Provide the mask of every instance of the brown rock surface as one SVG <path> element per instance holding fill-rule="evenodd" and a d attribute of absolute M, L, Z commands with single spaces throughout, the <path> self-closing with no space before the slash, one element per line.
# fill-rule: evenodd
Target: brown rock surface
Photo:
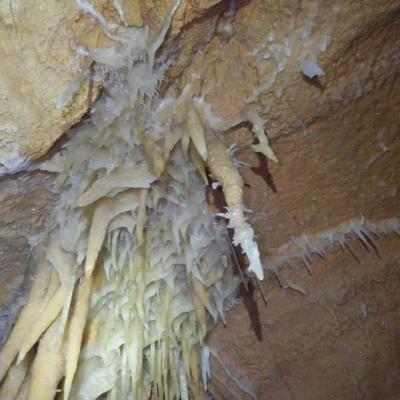
<path fill-rule="evenodd" d="M 28 269 L 31 265 L 32 253 L 31 246 L 39 242 L 41 232 L 51 223 L 50 216 L 57 196 L 52 192 L 53 184 L 53 177 L 43 173 L 23 173 L 13 176 L 0 178 L 0 275 L 0 304 L 2 305 L 0 313 L 0 343 L 2 343 L 12 320 L 8 316 L 13 313 L 22 305 L 23 295 L 30 283 L 27 274 Z"/>
<path fill-rule="evenodd" d="M 360 18 L 356 2 L 349 2 L 339 13 L 329 49 L 322 55 L 320 64 L 327 75 L 317 80 L 303 79 L 294 63 L 299 59 L 290 60 L 268 95 L 260 97 L 252 107 L 267 108 L 268 131 L 272 146 L 280 161 L 279 165 L 264 160 L 247 147 L 254 141 L 248 125 L 242 124 L 227 132 L 227 142 L 240 145 L 235 157 L 250 164 L 243 172 L 247 185 L 247 205 L 255 212 L 249 216 L 255 227 L 266 266 L 295 237 L 317 233 L 361 215 L 376 221 L 400 215 L 399 186 L 400 182 L 399 97 L 399 53 L 392 50 L 399 46 L 398 11 L 376 11 L 362 23 L 351 26 L 353 17 Z M 230 372 L 228 374 L 214 358 L 214 377 L 211 389 L 216 398 L 248 398 L 227 375 L 232 375 L 242 382 L 253 387 L 259 399 L 397 399 L 400 395 L 400 368 L 398 352 L 399 281 L 400 249 L 398 237 L 390 237 L 380 242 L 381 259 L 351 241 L 361 263 L 349 253 L 334 253 L 324 261 L 313 257 L 313 277 L 309 276 L 299 260 L 294 262 L 296 268 L 284 267 L 280 273 L 281 281 L 287 279 L 307 292 L 306 296 L 289 289 L 281 290 L 275 282 L 263 283 L 263 289 L 270 301 L 266 308 L 257 293 L 255 303 L 250 302 L 246 294 L 228 320 L 226 329 L 221 326 L 211 334 L 211 344 Z M 234 36 L 229 44 L 234 48 L 219 56 L 221 72 L 208 98 L 217 114 L 224 116 L 233 115 L 244 106 L 243 100 L 258 83 L 242 84 L 252 78 L 248 67 L 241 67 L 251 62 L 239 58 L 236 48 L 252 34 L 247 12 L 244 6 L 236 15 L 236 23 L 246 14 L 248 34 Z M 254 48 L 255 37 L 243 46 Z M 248 8 L 260 6 L 260 2 L 252 2 Z M 324 2 L 320 8 L 329 7 L 330 2 Z M 256 71 L 262 67 L 253 63 Z M 203 54 L 204 65 L 208 56 Z M 228 62 L 231 55 L 235 61 Z"/>
<path fill-rule="evenodd" d="M 22 170 L 28 165 L 30 159 L 37 158 L 46 153 L 50 146 L 72 125 L 78 121 L 86 111 L 88 85 L 83 83 L 71 102 L 61 109 L 56 108 L 57 101 L 72 82 L 76 80 L 77 70 L 75 51 L 71 48 L 72 40 L 70 28 L 65 21 L 72 9 L 67 2 L 30 1 L 5 1 L 0 4 L 0 54 L 2 61 L 0 67 L 0 174 Z"/>
<path fill-rule="evenodd" d="M 84 58 L 78 56 L 77 47 L 89 50 L 116 45 L 105 36 L 93 17 L 75 8 L 74 1 L 4 1 L 0 3 L 0 102 L 0 175 L 24 170 L 31 161 L 43 156 L 62 134 L 81 119 L 99 92 L 99 87 L 91 88 L 89 82 L 89 66 Z M 145 23 L 149 25 L 151 35 L 156 35 L 173 4 L 172 0 L 160 3 L 151 1 L 130 2 L 126 1 L 118 2 L 125 11 L 122 17 L 112 1 L 97 0 L 91 3 L 111 21 L 140 26 Z M 216 1 L 198 2 L 187 1 L 182 6 L 175 21 L 176 30 L 193 19 L 202 15 Z"/>
<path fill-rule="evenodd" d="M 285 400 L 344 399 L 378 399 L 393 400 L 400 397 L 399 331 L 400 269 L 399 238 L 389 237 L 378 242 L 383 256 L 381 260 L 373 253 L 366 253 L 361 244 L 351 243 L 360 256 L 360 264 L 348 253 L 338 252 L 328 256 L 327 260 L 314 259 L 314 272 L 311 278 L 304 269 L 288 272 L 292 279 L 308 291 L 306 296 L 291 290 L 283 290 L 273 281 L 262 284 L 270 299 L 268 306 L 264 306 L 257 293 L 255 304 L 248 300 L 249 295 L 244 295 L 238 307 L 229 316 L 226 327 L 220 326 L 211 334 L 211 345 L 231 375 L 243 384 L 251 385 L 259 399 Z M 211 390 L 217 399 L 250 399 L 228 376 L 219 363 L 213 358 L 212 366 L 213 376 Z"/>
<path fill-rule="evenodd" d="M 202 94 L 212 107 L 213 113 L 227 121 L 226 143 L 239 145 L 235 158 L 250 164 L 242 170 L 246 185 L 246 205 L 255 212 L 250 215 L 266 266 L 294 237 L 321 232 L 362 215 L 375 222 L 400 217 L 400 147 L 399 126 L 400 87 L 399 78 L 400 52 L 400 4 L 399 0 L 319 1 L 254 0 L 250 1 L 185 1 L 178 12 L 164 53 L 173 55 L 176 64 L 168 71 L 169 90 L 177 92 L 197 74 L 203 81 Z M 258 292 L 243 295 L 237 308 L 230 314 L 226 328 L 219 326 L 210 336 L 211 346 L 225 364 L 228 372 L 239 381 L 252 386 L 260 399 L 284 400 L 367 399 L 400 399 L 399 315 L 400 240 L 394 234 L 379 241 L 380 258 L 371 249 L 368 254 L 358 241 L 351 241 L 359 259 L 339 249 L 324 260 L 314 257 L 312 278 L 296 260 L 294 269 L 285 264 L 280 273 L 281 277 L 306 290 L 307 295 L 279 287 L 273 278 L 262 284 L 270 303 L 265 307 Z M 60 26 L 91 48 L 109 44 L 89 16 L 68 11 L 72 17 L 65 22 L 62 15 L 74 5 L 60 6 L 56 10 L 30 15 L 23 6 L 13 8 L 0 5 L 0 36 L 13 38 L 0 44 L 0 51 L 7 62 L 1 64 L 0 133 L 0 163 L 15 150 L 24 157 L 43 155 L 59 136 L 87 111 L 87 87 L 81 90 L 66 111 L 55 110 L 56 101 L 74 77 L 68 66 L 75 55 L 68 43 L 56 34 Z M 0 303 L 4 303 L 22 282 L 30 251 L 28 239 L 40 231 L 55 199 L 49 188 L 48 175 L 24 174 L 2 179 L 0 191 L 0 256 L 1 282 Z M 250 123 L 235 124 L 234 118 L 259 113 L 267 122 L 266 129 L 280 164 L 275 164 L 254 153 L 248 146 L 254 142 Z M 172 2 L 146 1 L 127 8 L 126 17 L 130 24 L 149 24 L 152 32 L 158 32 Z M 217 399 L 247 399 L 214 358 L 212 365 L 215 374 L 210 389 Z M 326 76 L 310 79 L 300 73 L 301 59 L 314 57 Z M 111 1 L 93 1 L 104 14 L 117 20 L 118 14 Z M 23 82 L 20 92 L 9 82 Z M 39 49 L 26 56 L 28 47 Z M 55 38 L 53 47 L 44 38 Z M 49 49 L 55 49 L 54 57 L 48 57 Z"/>

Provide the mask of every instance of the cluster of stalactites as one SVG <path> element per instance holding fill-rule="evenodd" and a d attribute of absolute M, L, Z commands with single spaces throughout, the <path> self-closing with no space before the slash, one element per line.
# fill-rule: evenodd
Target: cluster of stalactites
<path fill-rule="evenodd" d="M 234 242 L 242 247 L 249 260 L 249 271 L 262 278 L 263 274 L 253 230 L 245 220 L 242 193 L 242 181 L 228 152 L 215 134 L 208 128 L 207 109 L 193 99 L 200 91 L 198 81 L 188 85 L 177 99 L 154 100 L 162 73 L 154 67 L 155 53 L 163 40 L 179 1 L 174 6 L 158 38 L 151 43 L 147 29 L 110 26 L 90 4 L 82 0 L 77 2 L 80 9 L 91 14 L 104 28 L 109 37 L 117 43 L 115 48 L 82 53 L 96 62 L 107 77 L 104 96 L 95 104 L 91 121 L 77 127 L 63 150 L 41 167 L 58 173 L 57 184 L 60 189 L 60 202 L 55 213 L 53 229 L 41 247 L 37 270 L 28 299 L 0 355 L 1 398 L 37 400 L 51 400 L 57 396 L 60 381 L 63 399 L 95 399 L 105 393 L 112 399 L 147 399 L 154 392 L 162 399 L 184 399 L 201 396 L 201 374 L 205 381 L 209 375 L 208 358 L 201 356 L 206 333 L 215 322 L 224 318 L 224 305 L 239 283 L 233 275 L 223 229 L 217 225 L 208 211 L 205 195 L 207 180 L 205 165 L 222 185 L 228 206 L 227 216 L 234 231 Z"/>
<path fill-rule="evenodd" d="M 173 153 L 166 169 L 161 178 L 141 197 L 146 199 L 146 215 L 140 213 L 140 191 L 134 213 L 121 213 L 109 223 L 102 252 L 102 267 L 96 276 L 86 328 L 91 339 L 84 345 L 72 392 L 72 398 L 86 398 L 92 390 L 93 381 L 102 382 L 102 387 L 97 383 L 98 393 L 111 392 L 118 398 L 148 399 L 151 390 L 155 390 L 161 398 L 187 398 L 190 392 L 197 399 L 202 389 L 200 378 L 200 367 L 201 347 L 210 324 L 223 316 L 224 301 L 236 290 L 237 282 L 233 276 L 221 230 L 207 211 L 203 184 L 192 166 L 177 149 Z M 146 219 L 144 231 L 140 221 Z"/>

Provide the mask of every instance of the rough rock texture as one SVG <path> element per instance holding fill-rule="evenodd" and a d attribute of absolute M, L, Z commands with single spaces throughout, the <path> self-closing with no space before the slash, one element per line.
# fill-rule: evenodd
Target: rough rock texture
<path fill-rule="evenodd" d="M 86 59 L 77 54 L 97 48 L 111 46 L 110 41 L 104 34 L 99 24 L 89 15 L 75 8 L 75 1 L 51 1 L 43 0 L 13 1 L 0 2 L 0 56 L 2 60 L 0 67 L 0 175 L 25 169 L 31 161 L 43 156 L 62 134 L 81 119 L 97 96 L 100 90 L 91 80 L 91 71 Z M 156 35 L 161 28 L 162 24 L 172 5 L 172 0 L 163 2 L 145 1 L 134 2 L 122 1 L 117 2 L 98 0 L 91 3 L 111 21 L 116 21 L 135 26 L 149 25 L 151 34 Z M 175 32 L 190 21 L 206 12 L 216 1 L 193 2 L 188 1 L 183 4 L 175 20 Z M 118 12 L 117 4 L 121 4 L 122 14 Z"/>
<path fill-rule="evenodd" d="M 43 173 L 20 173 L 19 175 L 0 178 L 0 202 L 1 206 L 0 219 L 0 263 L 1 279 L 0 302 L 2 306 L 0 313 L 0 343 L 2 343 L 12 322 L 12 318 L 9 318 L 9 314 L 15 312 L 21 306 L 24 293 L 31 283 L 27 273 L 28 268 L 32 267 L 31 246 L 39 242 L 41 233 L 50 222 L 50 217 L 56 198 L 52 190 L 54 177 Z"/>
<path fill-rule="evenodd" d="M 196 76 L 203 81 L 201 94 L 212 107 L 214 115 L 223 118 L 230 129 L 225 134 L 226 143 L 239 146 L 235 158 L 250 164 L 242 170 L 247 187 L 245 195 L 248 207 L 255 212 L 248 217 L 255 227 L 265 265 L 282 252 L 293 237 L 321 232 L 362 215 L 375 222 L 400 216 L 399 68 L 400 64 L 400 0 L 326 1 L 252 0 L 254 1 L 183 1 L 175 19 L 163 54 L 173 54 L 174 63 L 168 72 L 164 93 L 177 93 Z M 266 308 L 257 291 L 240 297 L 240 304 L 230 316 L 226 328 L 220 326 L 210 335 L 211 346 L 226 365 L 226 371 L 213 359 L 214 378 L 210 390 L 216 398 L 248 398 L 227 375 L 252 386 L 260 399 L 350 399 L 397 399 L 400 395 L 399 316 L 400 253 L 399 238 L 393 235 L 379 241 L 379 257 L 370 249 L 369 254 L 357 240 L 350 243 L 358 256 L 339 250 L 324 260 L 314 257 L 312 278 L 296 260 L 293 269 L 286 264 L 279 272 L 284 282 L 289 280 L 308 293 L 304 295 L 290 289 L 281 289 L 273 278 L 261 285 L 270 300 Z M 60 32 L 66 32 L 89 49 L 110 44 L 102 35 L 93 19 L 74 10 L 72 2 L 56 2 L 58 9 L 28 13 L 24 3 L 12 2 L 12 10 L 6 2 L 0 8 L 0 37 L 5 37 L 0 46 L 3 61 L 0 67 L 0 163 L 8 162 L 15 151 L 24 158 L 42 156 L 60 135 L 88 110 L 88 89 L 87 79 L 67 110 L 56 110 L 55 104 L 75 75 L 69 67 L 75 58 L 75 53 Z M 0 223 L 1 304 L 22 281 L 29 256 L 28 236 L 37 234 L 51 208 L 54 198 L 47 188 L 48 177 L 40 174 L 23 174 L 1 180 Z M 151 32 L 158 32 L 172 2 L 142 1 L 136 2 L 122 1 L 127 23 L 135 25 L 149 24 Z M 255 113 L 267 121 L 266 129 L 279 164 L 272 163 L 248 148 L 254 141 L 251 119 Z M 300 73 L 301 60 L 314 60 L 326 74 L 312 79 Z M 94 4 L 111 19 L 121 18 L 111 1 L 97 0 Z"/>
<path fill-rule="evenodd" d="M 264 160 L 247 147 L 254 141 L 248 124 L 241 124 L 227 133 L 227 144 L 236 143 L 240 148 L 235 157 L 252 165 L 242 171 L 247 185 L 247 205 L 256 212 L 249 216 L 255 226 L 266 265 L 285 249 L 293 237 L 320 232 L 362 215 L 377 222 L 400 214 L 399 189 L 400 179 L 399 104 L 399 53 L 392 50 L 400 43 L 398 2 L 380 2 L 361 9 L 371 12 L 362 23 L 354 23 L 360 16 L 361 2 L 350 2 L 338 8 L 331 45 L 318 62 L 327 75 L 313 80 L 300 76 L 296 65 L 298 58 L 290 56 L 286 69 L 272 86 L 269 95 L 261 96 L 253 107 L 266 108 L 268 122 L 267 129 L 274 150 L 280 160 L 279 165 Z M 313 277 L 309 276 L 303 265 L 297 260 L 293 269 L 287 265 L 279 272 L 282 282 L 290 281 L 307 292 L 306 296 L 289 289 L 281 290 L 276 282 L 263 283 L 262 288 L 270 300 L 267 308 L 258 293 L 255 302 L 251 302 L 252 294 L 244 294 L 239 306 L 227 321 L 227 327 L 219 327 L 211 336 L 211 345 L 225 363 L 229 373 L 214 359 L 214 377 L 212 390 L 216 398 L 248 398 L 227 375 L 232 374 L 241 382 L 252 386 L 260 399 L 394 399 L 400 396 L 400 364 L 397 350 L 399 305 L 398 295 L 400 256 L 398 236 L 379 241 L 381 259 L 374 253 L 367 253 L 361 244 L 351 242 L 360 262 L 349 253 L 338 252 L 323 261 L 313 257 Z M 226 116 L 235 114 L 256 85 L 241 84 L 251 78 L 249 68 L 240 69 L 246 61 L 236 56 L 233 49 L 218 58 L 234 57 L 235 62 L 218 64 L 222 70 L 218 79 L 222 88 L 211 90 L 209 98 L 217 115 Z M 236 23 L 246 15 L 245 33 L 233 37 L 230 41 L 246 42 L 244 48 L 253 48 L 259 34 L 248 21 L 251 7 L 261 8 L 260 2 L 253 2 L 236 13 Z M 329 23 L 328 10 L 331 2 L 323 2 L 318 15 Z M 292 30 L 283 24 L 274 30 L 282 37 Z M 260 64 L 253 62 L 253 69 L 260 70 Z M 312 3 L 303 2 L 303 10 Z M 304 15 L 296 25 L 304 24 Z M 252 40 L 247 40 L 252 31 L 254 36 Z"/>
<path fill-rule="evenodd" d="M 245 294 L 240 304 L 229 316 L 226 327 L 220 326 L 212 333 L 211 344 L 231 375 L 240 382 L 252 386 L 260 399 L 286 400 L 331 399 L 378 399 L 393 400 L 400 397 L 399 327 L 398 323 L 400 294 L 400 259 L 398 237 L 389 237 L 378 242 L 384 258 L 380 259 L 373 253 L 366 253 L 361 244 L 351 243 L 360 256 L 360 264 L 349 253 L 339 252 L 328 256 L 327 260 L 314 259 L 314 272 L 311 278 L 304 269 L 289 272 L 290 277 L 308 291 L 306 296 L 291 290 L 282 290 L 274 280 L 263 286 L 270 300 L 266 308 L 257 293 L 255 297 L 257 302 L 252 302 L 249 294 Z M 237 387 L 235 381 L 230 379 L 218 361 L 213 358 L 212 366 L 213 376 L 211 390 L 218 399 L 252 399 Z"/>
<path fill-rule="evenodd" d="M 30 1 L 3 1 L 0 5 L 0 55 L 2 60 L 0 68 L 0 122 L 0 174 L 22 170 L 29 164 L 30 159 L 37 158 L 46 153 L 49 148 L 70 126 L 79 121 L 87 109 L 88 85 L 83 82 L 73 101 L 68 103 L 61 109 L 56 108 L 57 101 L 72 81 L 77 79 L 77 69 L 75 51 L 71 48 L 72 40 L 70 33 L 71 28 L 66 17 L 73 7 L 67 7 L 67 2 L 38 2 Z"/>

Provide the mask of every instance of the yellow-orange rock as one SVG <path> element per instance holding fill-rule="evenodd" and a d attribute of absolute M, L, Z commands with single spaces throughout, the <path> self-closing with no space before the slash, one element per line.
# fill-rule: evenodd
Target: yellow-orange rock
<path fill-rule="evenodd" d="M 168 73 L 165 90 L 176 94 L 197 75 L 203 80 L 201 94 L 211 106 L 213 113 L 226 121 L 225 144 L 237 143 L 239 149 L 234 157 L 250 165 L 242 168 L 246 205 L 254 211 L 248 217 L 255 228 L 265 266 L 293 244 L 292 238 L 316 234 L 361 216 L 377 222 L 400 217 L 400 152 L 399 129 L 400 86 L 398 74 L 400 63 L 400 0 L 329 1 L 249 0 L 225 1 L 182 1 L 163 52 L 174 58 L 174 64 Z M 279 271 L 281 282 L 289 288 L 283 290 L 274 279 L 267 280 L 261 287 L 271 302 L 265 307 L 257 290 L 240 298 L 240 306 L 229 316 L 227 328 L 220 327 L 210 335 L 210 343 L 225 363 L 229 373 L 214 359 L 211 390 L 217 398 L 247 398 L 228 374 L 253 387 L 259 399 L 350 400 L 396 399 L 400 397 L 398 357 L 398 321 L 400 314 L 399 240 L 393 235 L 377 241 L 379 256 L 371 246 L 368 253 L 358 239 L 348 239 L 356 257 L 347 248 L 328 255 L 325 261 L 314 255 L 312 278 L 297 259 L 291 260 L 294 268 L 284 264 Z M 66 38 L 73 38 L 89 48 L 111 45 L 91 17 L 76 11 L 71 3 L 42 1 L 35 1 L 37 9 L 26 10 L 33 1 L 13 2 L 12 13 L 7 2 L 0 3 L 0 89 L 0 162 L 23 163 L 24 157 L 37 157 L 45 153 L 55 140 L 87 111 L 87 86 L 82 88 L 65 111 L 56 110 L 55 103 L 75 77 L 70 67 L 75 54 Z M 31 213 L 26 210 L 42 204 L 41 215 L 53 198 L 40 177 L 27 174 L 1 181 L 0 219 L 4 226 L 1 232 L 0 265 L 6 295 L 21 282 L 29 247 L 25 237 L 30 235 Z M 173 1 L 136 1 L 120 1 L 124 8 L 127 23 L 135 25 L 149 24 L 152 35 L 157 35 Z M 254 141 L 251 123 L 245 121 L 252 112 L 266 120 L 266 131 L 280 163 L 274 165 L 248 148 Z M 315 61 L 326 75 L 313 78 L 305 77 L 301 71 L 301 60 Z M 120 17 L 112 1 L 97 0 L 92 2 L 109 19 L 119 21 Z M 14 215 L 9 212 L 16 199 Z M 300 294 L 296 289 L 303 288 L 307 295 Z M 22 254 L 16 255 L 17 248 L 23 248 Z"/>

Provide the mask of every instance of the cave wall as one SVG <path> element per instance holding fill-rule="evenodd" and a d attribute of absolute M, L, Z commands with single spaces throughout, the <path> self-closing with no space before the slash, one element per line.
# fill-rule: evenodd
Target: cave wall
<path fill-rule="evenodd" d="M 246 188 L 246 204 L 253 212 L 249 217 L 255 229 L 265 266 L 273 268 L 275 259 L 290 253 L 295 238 L 332 230 L 362 216 L 377 224 L 400 217 L 399 186 L 400 182 L 399 93 L 400 1 L 268 1 L 184 1 L 173 23 L 168 40 L 161 53 L 173 59 L 160 95 L 178 94 L 195 76 L 202 80 L 201 93 L 213 112 L 226 126 L 225 141 L 238 147 L 235 158 L 248 164 L 242 167 Z M 399 310 L 398 297 L 400 251 L 398 237 L 391 235 L 375 241 L 378 251 L 371 245 L 367 250 L 357 238 L 347 238 L 354 251 L 337 249 L 325 259 L 312 256 L 312 277 L 297 257 L 279 265 L 279 282 L 292 282 L 292 288 L 281 288 L 273 273 L 261 286 L 269 301 L 266 307 L 258 291 L 243 292 L 225 327 L 221 325 L 210 335 L 210 344 L 225 364 L 225 370 L 215 358 L 213 364 L 217 378 L 212 380 L 211 392 L 218 398 L 231 398 L 232 386 L 238 398 L 246 398 L 229 376 L 252 387 L 259 399 L 395 399 L 399 394 L 400 361 L 398 351 Z M 6 62 L 1 64 L 0 91 L 0 174 L 0 254 L 2 321 L 5 331 L 8 305 L 20 298 L 30 257 L 30 246 L 45 228 L 57 199 L 51 175 L 23 171 L 12 175 L 47 153 L 61 136 L 86 113 L 101 90 L 84 74 L 79 74 L 73 45 L 79 43 L 88 49 L 109 45 L 94 21 L 76 10 L 72 1 L 50 7 L 43 1 L 34 4 L 13 2 L 12 7 L 0 6 L 0 53 Z M 142 0 L 134 6 L 123 1 L 128 24 L 149 24 L 151 32 L 158 32 L 171 4 Z M 279 163 L 275 163 L 249 149 L 255 139 L 251 131 L 254 114 L 266 121 L 266 132 Z M 313 58 L 324 72 L 324 76 L 309 78 L 300 72 L 301 60 Z M 66 108 L 57 109 L 57 101 L 75 80 L 81 85 Z M 93 2 L 111 19 L 120 17 L 111 0 Z M 82 70 L 88 72 L 88 66 L 83 63 Z"/>

